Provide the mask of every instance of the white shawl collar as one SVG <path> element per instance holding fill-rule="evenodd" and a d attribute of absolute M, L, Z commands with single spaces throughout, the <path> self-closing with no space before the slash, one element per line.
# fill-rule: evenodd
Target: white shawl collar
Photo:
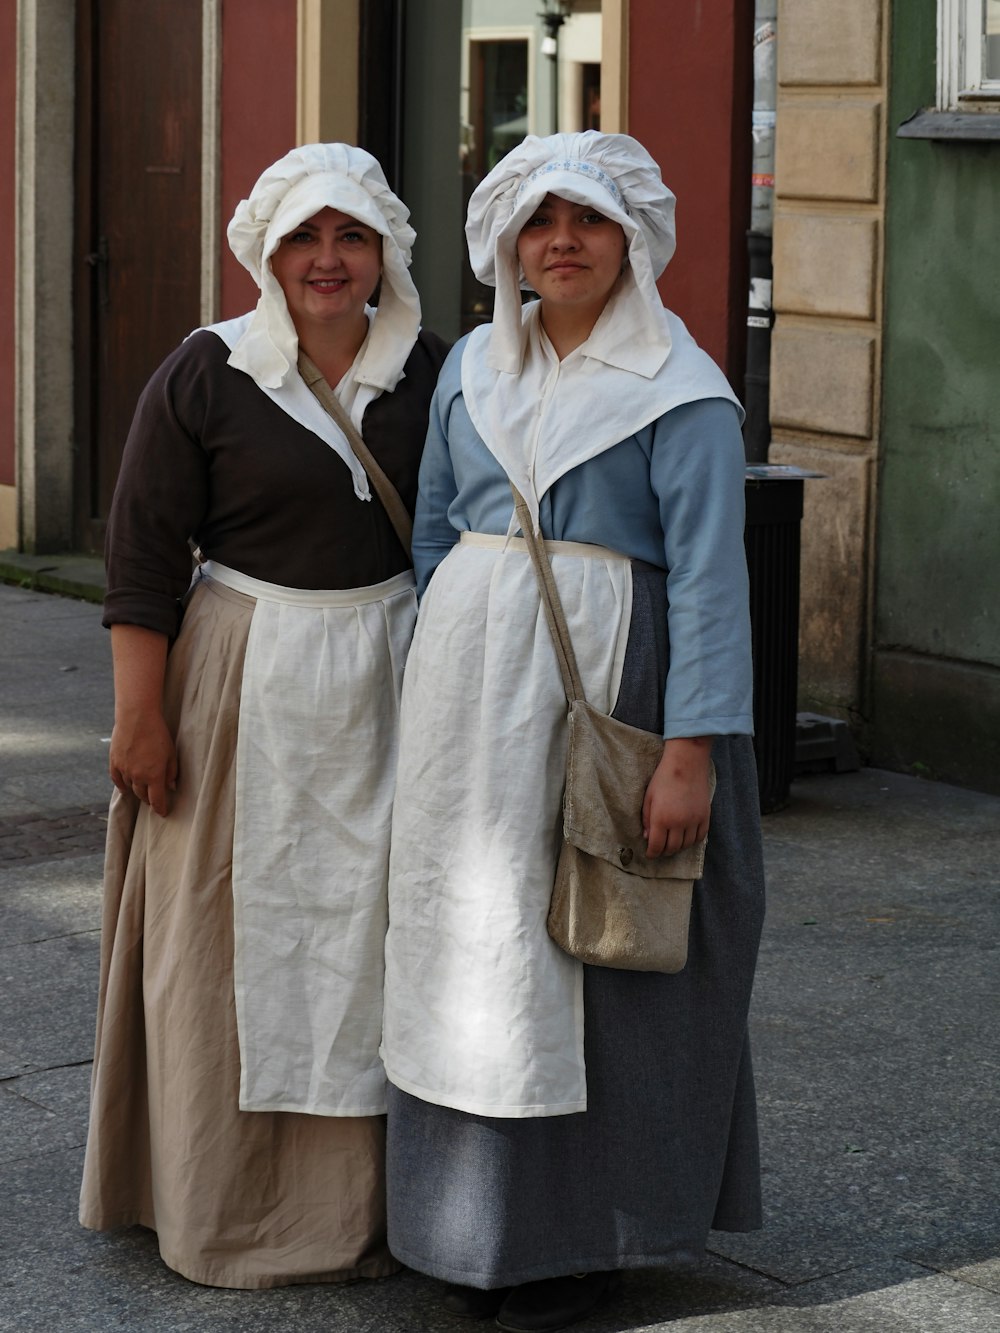
<path fill-rule="evenodd" d="M 288 374 L 283 383 L 272 387 L 255 380 L 260 390 L 274 402 L 289 416 L 321 439 L 344 461 L 351 472 L 355 496 L 363 500 L 371 500 L 371 493 L 367 473 L 353 451 L 346 437 L 295 370 Z M 232 352 L 248 328 L 253 316 L 251 312 L 234 319 L 206 326 L 204 330 L 216 334 Z M 352 402 L 345 404 L 353 422 L 360 432 L 364 409 L 382 391 L 375 386 L 359 384 Z"/>
<path fill-rule="evenodd" d="M 470 333 L 462 357 L 462 391 L 474 427 L 508 476 L 526 498 L 537 531 L 539 502 L 553 484 L 568 472 L 637 432 L 676 406 L 703 399 L 724 398 L 743 410 L 720 369 L 697 345 L 677 315 L 664 310 L 670 334 L 670 349 L 657 368 L 646 374 L 620 366 L 601 346 L 600 324 L 587 342 L 559 363 L 540 325 L 540 301 L 523 307 L 522 326 L 525 339 L 521 373 L 513 374 L 499 370 L 489 361 L 491 326 L 483 326 Z"/>

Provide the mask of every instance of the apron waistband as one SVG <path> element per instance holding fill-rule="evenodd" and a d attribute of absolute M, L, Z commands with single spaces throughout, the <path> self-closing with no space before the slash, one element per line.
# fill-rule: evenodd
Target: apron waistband
<path fill-rule="evenodd" d="M 545 549 L 549 555 L 569 555 L 587 558 L 595 558 L 628 561 L 628 557 L 603 546 L 575 542 L 546 539 L 544 543 Z M 503 551 L 514 550 L 527 554 L 527 545 L 523 537 L 497 535 L 465 531 L 460 533 L 460 542 L 464 544 Z"/>
<path fill-rule="evenodd" d="M 290 588 L 262 581 L 209 559 L 200 566 L 199 575 L 207 578 L 258 600 L 290 605 L 319 608 L 353 607 L 384 600 L 415 587 L 415 577 L 412 570 L 405 571 L 381 583 L 365 587 L 327 590 Z"/>

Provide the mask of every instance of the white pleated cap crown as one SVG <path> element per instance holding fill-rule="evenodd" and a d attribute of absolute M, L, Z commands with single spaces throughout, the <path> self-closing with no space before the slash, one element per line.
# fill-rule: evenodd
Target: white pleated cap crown
<path fill-rule="evenodd" d="M 326 206 L 338 210 L 375 230 L 382 237 L 382 275 L 380 296 L 364 355 L 354 375 L 357 381 L 389 392 L 396 386 L 420 328 L 420 300 L 408 270 L 415 234 L 408 222 L 409 210 L 389 187 L 379 162 L 367 151 L 341 142 L 298 146 L 263 172 L 248 197 L 240 202 L 226 232 L 232 252 L 259 285 L 261 294 L 249 325 L 229 357 L 229 364 L 249 374 L 261 387 L 278 388 L 297 369 L 298 339 L 282 290 L 268 262 L 282 238 Z"/>
<path fill-rule="evenodd" d="M 675 250 L 674 195 L 663 183 L 657 163 L 637 140 L 627 135 L 588 131 L 540 137 L 530 136 L 505 156 L 477 187 L 469 202 L 466 232 L 472 269 L 482 282 L 495 286 L 497 292 L 488 358 L 497 369 L 515 375 L 520 369 L 524 347 L 519 290 L 530 290 L 524 281 L 516 251 L 518 234 L 548 194 L 590 206 L 621 225 L 627 241 L 628 265 L 591 339 L 592 353 L 611 364 L 646 376 L 655 375 L 670 353 L 670 335 L 656 283 Z"/>

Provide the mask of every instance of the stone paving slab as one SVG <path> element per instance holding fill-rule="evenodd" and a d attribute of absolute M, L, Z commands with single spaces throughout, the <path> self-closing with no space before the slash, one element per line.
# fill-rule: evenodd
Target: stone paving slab
<path fill-rule="evenodd" d="M 25 1080 L 13 1079 L 0 1084 L 0 1164 L 16 1161 L 38 1154 L 46 1154 L 58 1149 L 83 1146 L 86 1141 L 86 1123 L 84 1118 L 81 1132 L 79 1116 L 67 1117 L 28 1099 L 17 1088 Z"/>
<path fill-rule="evenodd" d="M 74 807 L 107 805 L 111 790 L 107 774 L 107 744 L 113 719 L 113 690 L 109 636 L 100 624 L 100 609 L 94 605 L 0 585 L 0 620 L 4 626 L 0 662 L 0 820 L 31 812 L 53 813 Z"/>
<path fill-rule="evenodd" d="M 1000 1300 L 994 1294 L 898 1259 L 853 1268 L 788 1293 L 781 1301 L 760 1310 L 719 1313 L 708 1318 L 662 1325 L 673 1332 L 724 1333 L 995 1333 L 1000 1324 Z"/>
<path fill-rule="evenodd" d="M 20 1158 L 3 1165 L 4 1188 L 0 1195 L 0 1294 L 0 1309 L 8 1299 L 12 1278 L 32 1289 L 36 1300 L 46 1292 L 49 1278 L 60 1269 L 80 1261 L 79 1245 L 86 1235 L 77 1222 L 79 1188 L 83 1161 L 83 1147 L 74 1145 Z M 45 1278 L 43 1287 L 31 1280 L 33 1276 Z"/>
<path fill-rule="evenodd" d="M 952 1189 L 942 1192 L 939 1172 L 922 1174 L 919 1187 L 910 1182 L 873 1188 L 842 1186 L 836 1193 L 795 1195 L 782 1191 L 768 1192 L 765 1227 L 762 1231 L 745 1235 L 712 1236 L 711 1247 L 719 1255 L 792 1288 L 862 1264 L 908 1258 L 944 1273 L 986 1262 L 984 1256 L 998 1255 L 995 1187 L 971 1185 L 958 1202 Z"/>
<path fill-rule="evenodd" d="M 92 1061 L 88 1059 L 77 1064 L 39 1071 L 4 1081 L 2 1088 L 28 1103 L 54 1115 L 66 1128 L 70 1145 L 81 1145 L 85 1142 L 87 1130 Z"/>
<path fill-rule="evenodd" d="M 50 761 L 48 767 L 20 765 L 22 772 L 16 777 L 0 778 L 0 819 L 18 820 L 24 814 L 44 814 L 51 810 L 92 808 L 105 811 L 113 788 L 107 774 L 107 744 L 101 744 L 90 752 L 81 766 L 68 773 L 60 770 L 59 764 Z"/>
<path fill-rule="evenodd" d="M 41 861 L 0 861 L 0 970 L 3 965 L 5 951 L 18 945 L 40 942 L 61 935 L 75 935 L 100 929 L 101 916 L 103 852 L 95 851 L 83 856 L 58 856 Z"/>
<path fill-rule="evenodd" d="M 0 1079 L 52 1068 L 79 1064 L 92 1058 L 93 1050 L 100 940 L 98 930 L 80 934 L 49 938 L 36 943 L 0 950 L 0 1029 L 4 1046 L 4 1063 L 0 1065 Z"/>
<path fill-rule="evenodd" d="M 981 1234 L 950 1238 L 934 1244 L 919 1245 L 900 1256 L 924 1267 L 947 1274 L 957 1279 L 1000 1295 L 1000 1251 L 994 1230 L 984 1230 Z"/>

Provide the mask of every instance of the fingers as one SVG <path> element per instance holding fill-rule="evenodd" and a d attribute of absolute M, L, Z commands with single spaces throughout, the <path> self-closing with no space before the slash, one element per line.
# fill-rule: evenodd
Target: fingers
<path fill-rule="evenodd" d="M 116 722 L 112 733 L 109 767 L 110 778 L 119 792 L 147 804 L 162 818 L 169 813 L 172 793 L 177 789 L 178 761 L 175 743 L 162 717 L 157 714 L 154 718 L 143 717 L 137 722 L 130 718 Z"/>
<path fill-rule="evenodd" d="M 663 849 L 667 855 L 674 855 L 693 843 L 692 830 L 690 826 L 675 826 L 666 831 Z"/>
<path fill-rule="evenodd" d="M 651 831 L 648 827 L 646 812 L 644 808 L 644 831 L 647 841 L 647 857 L 652 859 L 664 854 L 674 855 L 701 842 L 708 836 L 708 821 L 687 823 L 670 826 L 665 823 L 657 824 L 655 820 Z"/>
<path fill-rule="evenodd" d="M 651 784 L 647 788 L 644 798 L 641 815 L 643 836 L 647 841 L 647 855 L 650 855 L 648 848 L 650 836 L 650 825 L 652 798 L 652 787 Z"/>
<path fill-rule="evenodd" d="M 163 777 L 146 780 L 137 775 L 131 776 L 122 769 L 114 768 L 109 769 L 110 778 L 117 790 L 126 796 L 133 796 L 140 801 L 149 805 L 154 812 L 164 818 L 169 812 L 171 795 L 177 788 L 177 765 L 174 759 Z"/>
<path fill-rule="evenodd" d="M 665 850 L 668 855 L 673 855 L 695 844 L 698 840 L 698 825 L 694 824 L 671 828 L 665 840 Z"/>
<path fill-rule="evenodd" d="M 160 781 L 151 784 L 146 788 L 144 793 L 140 790 L 133 788 L 140 800 L 145 800 L 154 812 L 162 817 L 166 816 L 169 810 L 169 801 L 165 782 Z"/>

